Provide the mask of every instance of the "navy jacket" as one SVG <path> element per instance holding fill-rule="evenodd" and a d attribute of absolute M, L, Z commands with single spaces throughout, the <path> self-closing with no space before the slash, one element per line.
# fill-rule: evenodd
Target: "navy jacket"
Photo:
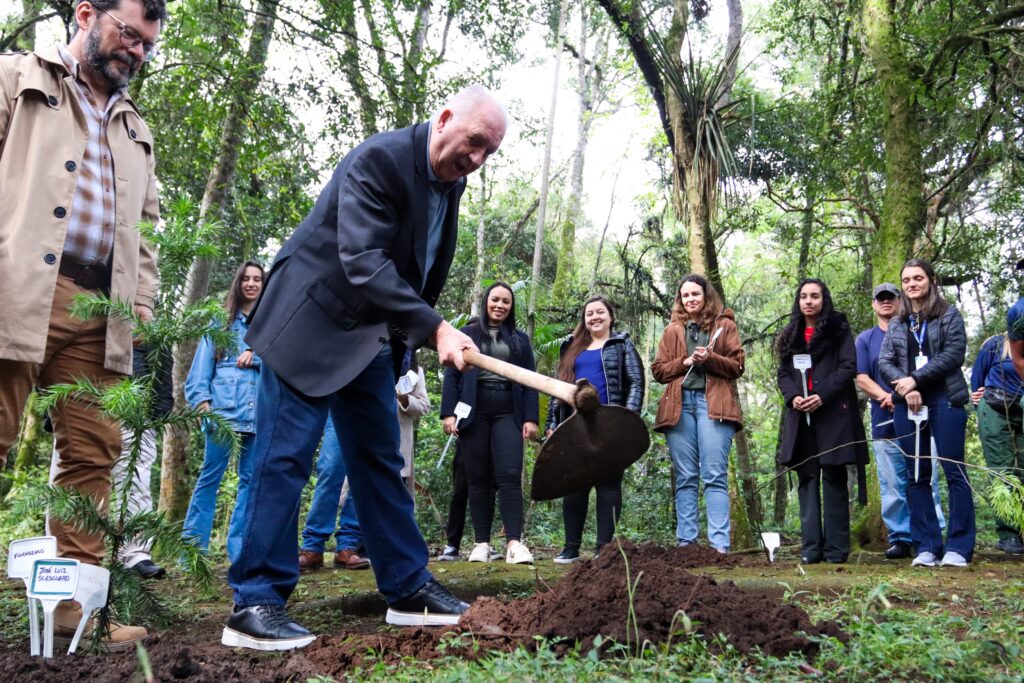
<path fill-rule="evenodd" d="M 944 314 L 928 323 L 926 341 L 930 356 L 924 367 L 909 373 L 916 381 L 927 404 L 930 393 L 945 392 L 952 406 L 963 406 L 969 401 L 969 391 L 961 368 L 965 359 L 967 347 L 967 338 L 964 321 L 956 308 L 950 305 Z M 911 333 L 907 319 L 901 315 L 891 320 L 880 351 L 879 364 L 880 372 L 889 385 L 906 376 L 911 362 L 908 358 L 908 338 Z M 896 394 L 893 399 L 903 400 Z"/>
<path fill-rule="evenodd" d="M 475 415 L 478 369 L 468 365 L 463 373 L 452 367 L 446 368 L 442 392 L 440 414 L 442 418 L 455 415 L 455 405 L 460 401 L 471 406 L 474 410 L 470 415 L 459 423 L 459 430 L 463 429 L 471 424 Z M 513 413 L 516 424 L 521 428 L 524 422 L 533 422 L 539 424 L 539 404 L 537 391 L 511 382 L 513 398 Z M 518 329 L 514 331 L 515 339 L 509 339 L 506 329 L 503 325 L 500 329 L 500 336 L 510 348 L 512 364 L 532 371 L 536 370 L 534 354 L 527 335 Z M 466 333 L 480 348 L 484 334 L 478 323 L 473 323 L 462 328 L 462 332 Z"/>
<path fill-rule="evenodd" d="M 443 319 L 433 308 L 446 280 L 456 246 L 458 211 L 465 180 L 457 181 L 449 196 L 442 239 L 432 268 L 423 286 L 428 230 L 428 197 L 427 142 L 429 122 L 372 136 L 344 157 L 307 217 L 280 250 L 268 274 L 263 293 L 254 310 L 246 342 L 279 377 L 307 396 L 326 396 L 352 381 L 391 339 L 397 370 L 405 349 L 423 346 Z"/>

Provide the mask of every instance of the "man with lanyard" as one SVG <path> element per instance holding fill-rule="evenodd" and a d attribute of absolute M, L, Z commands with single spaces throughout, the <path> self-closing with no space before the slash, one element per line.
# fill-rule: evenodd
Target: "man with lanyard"
<path fill-rule="evenodd" d="M 222 644 L 262 650 L 282 650 L 307 646 L 315 637 L 288 616 L 284 607 L 300 576 L 295 549 L 300 494 L 311 473 L 313 454 L 329 414 L 334 421 L 369 559 L 380 591 L 388 602 L 387 622 L 396 625 L 440 625 L 456 623 L 467 605 L 443 588 L 427 570 L 428 548 L 415 522 L 412 497 L 403 482 L 395 390 L 396 372 L 405 350 L 426 344 L 436 348 L 441 364 L 463 367 L 462 350 L 477 349 L 468 336 L 455 329 L 433 309 L 446 280 L 456 246 L 459 202 L 467 177 L 501 146 L 508 115 L 482 86 L 469 86 L 452 98 L 429 122 L 373 136 L 344 156 L 313 209 L 277 254 L 246 339 L 262 359 L 250 493 L 244 514 L 243 549 L 228 573 L 236 604 L 222 635 Z"/>
<path fill-rule="evenodd" d="M 899 313 L 899 290 L 892 283 L 882 283 L 873 289 L 872 307 L 876 317 L 876 326 L 863 332 L 856 338 L 857 366 L 856 382 L 859 389 L 869 396 L 873 446 L 881 495 L 881 515 L 888 532 L 889 546 L 885 553 L 886 559 L 901 559 L 910 557 L 912 553 L 909 510 L 907 500 L 907 470 L 903 454 L 898 445 L 892 417 L 894 396 L 883 388 L 886 384 L 880 374 L 878 364 L 880 349 L 891 319 Z M 937 486 L 937 478 L 933 476 L 933 492 L 940 524 L 944 526 Z"/>
<path fill-rule="evenodd" d="M 0 463 L 15 439 L 29 392 L 85 378 L 103 387 L 132 372 L 132 332 L 130 323 L 116 316 L 83 320 L 70 317 L 68 309 L 74 295 L 103 293 L 129 304 L 142 319 L 151 319 L 157 274 L 154 254 L 138 232 L 137 223 L 159 219 L 152 136 L 125 88 L 144 62 L 153 58 L 166 12 L 164 0 L 79 0 L 73 15 L 74 34 L 69 44 L 26 54 L 0 55 L 0 237 L 0 423 Z M 52 411 L 60 469 L 54 485 L 79 491 L 102 505 L 109 499 L 112 466 L 120 451 L 121 435 L 117 425 L 102 417 L 96 405 L 82 399 L 60 402 Z M 104 555 L 103 537 L 56 519 L 49 520 L 61 556 L 97 566 Z M 55 614 L 57 643 L 70 638 L 82 614 L 76 602 L 60 603 Z M 113 624 L 106 638 L 110 647 L 130 647 L 147 632 L 141 628 Z"/>

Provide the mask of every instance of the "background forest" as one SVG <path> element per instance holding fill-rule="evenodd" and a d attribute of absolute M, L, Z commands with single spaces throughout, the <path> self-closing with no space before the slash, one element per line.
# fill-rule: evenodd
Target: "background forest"
<path fill-rule="evenodd" d="M 464 320 L 473 312 L 483 284 L 496 278 L 515 283 L 520 322 L 530 330 L 544 372 L 552 372 L 559 342 L 573 327 L 588 293 L 602 293 L 616 303 L 618 328 L 629 332 L 649 365 L 669 315 L 675 285 L 686 272 L 707 273 L 735 311 L 749 362 L 739 387 L 747 426 L 733 449 L 734 547 L 753 546 L 751 530 L 797 528 L 795 510 L 787 511 L 786 477 L 776 477 L 774 461 L 781 406 L 770 344 L 788 316 L 796 283 L 806 275 L 823 278 L 857 330 L 871 326 L 870 290 L 877 282 L 897 280 L 900 263 L 911 255 L 932 259 L 943 278 L 944 292 L 966 316 L 971 339 L 968 362 L 987 335 L 1000 331 L 1006 307 L 1020 296 L 1023 273 L 1012 269 L 1024 250 L 1023 4 L 966 0 L 726 0 L 440 1 L 422 0 L 178 0 L 162 36 L 159 55 L 130 86 L 155 136 L 163 206 L 188 197 L 196 223 L 218 223 L 219 256 L 193 266 L 182 296 L 191 302 L 222 298 L 236 265 L 253 256 L 269 264 L 278 246 L 300 222 L 338 159 L 368 134 L 425 120 L 447 95 L 474 80 L 492 87 L 508 104 L 514 124 L 503 148 L 470 182 L 462 204 L 459 248 L 439 310 L 450 320 Z M 673 531 L 669 457 L 660 436 L 629 474 L 622 533 L 635 538 L 670 541 Z M 27 49 L 66 39 L 73 1 L 0 2 L 0 49 Z M 182 518 L 203 451 L 194 433 L 168 430 L 163 444 L 158 505 L 172 520 Z M 444 441 L 438 419 L 424 418 L 417 441 L 420 521 L 429 540 L 440 543 L 439 520 L 448 498 L 448 469 L 434 469 Z M 31 481 L 45 480 L 51 443 L 30 415 L 2 482 L 8 501 Z M 526 537 L 539 546 L 561 543 L 560 507 L 555 502 L 530 505 Z M 876 494 L 859 516 L 859 541 L 865 545 L 882 541 Z M 42 519 L 3 516 L 0 541 L 36 534 Z M 441 384 L 435 354 L 421 353 L 436 407 Z M 179 386 L 187 372 L 193 349 L 184 344 L 176 353 Z M 995 540 L 982 503 L 979 524 L 982 542 Z M 662 387 L 651 383 L 645 405 L 651 419 Z M 968 435 L 968 461 L 983 463 L 976 437 Z"/>

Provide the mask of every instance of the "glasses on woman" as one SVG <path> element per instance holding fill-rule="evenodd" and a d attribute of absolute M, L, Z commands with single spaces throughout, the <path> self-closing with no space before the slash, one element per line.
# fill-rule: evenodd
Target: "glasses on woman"
<path fill-rule="evenodd" d="M 122 46 L 128 49 L 134 48 L 141 44 L 143 48 L 143 61 L 148 62 L 152 61 L 158 55 L 159 51 L 157 47 L 154 43 L 146 42 L 138 32 L 138 31 L 126 24 L 108 11 L 93 5 L 93 9 L 106 15 L 112 19 L 117 25 L 119 29 L 119 36 Z"/>

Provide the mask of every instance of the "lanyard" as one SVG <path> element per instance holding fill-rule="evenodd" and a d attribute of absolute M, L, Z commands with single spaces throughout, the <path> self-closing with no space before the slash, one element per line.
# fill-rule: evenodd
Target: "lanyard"
<path fill-rule="evenodd" d="M 919 353 L 923 353 L 924 345 L 926 337 L 927 327 L 927 321 L 923 321 L 919 326 L 914 324 L 913 319 L 911 321 L 911 330 L 913 335 L 919 346 Z M 918 326 L 920 333 L 918 331 Z"/>

